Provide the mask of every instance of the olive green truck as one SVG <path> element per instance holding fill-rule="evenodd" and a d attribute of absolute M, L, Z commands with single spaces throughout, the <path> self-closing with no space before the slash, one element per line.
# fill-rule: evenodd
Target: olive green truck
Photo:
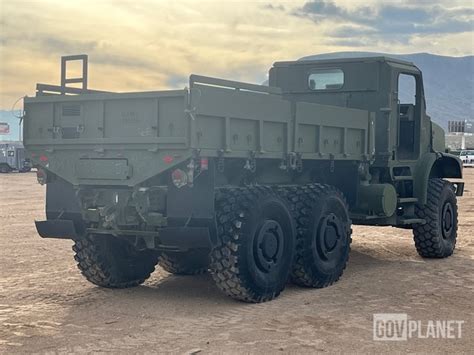
<path fill-rule="evenodd" d="M 43 238 L 68 238 L 74 241 L 75 258 L 82 273 L 91 282 L 102 287 L 119 288 L 139 285 L 150 276 L 157 264 L 173 274 L 194 274 L 210 271 L 217 287 L 230 297 L 247 302 L 263 302 L 277 297 L 289 280 L 304 287 L 326 287 L 340 278 L 348 260 L 352 233 L 351 224 L 412 228 L 416 249 L 423 258 L 445 258 L 454 252 L 457 234 L 457 197 L 463 194 L 463 182 L 448 182 L 445 178 L 462 178 L 462 164 L 458 158 L 445 152 L 444 131 L 427 116 L 421 71 L 411 63 L 385 57 L 304 61 L 276 62 L 270 70 L 268 86 L 190 75 L 189 86 L 182 90 L 118 93 L 91 90 L 87 86 L 87 55 L 62 57 L 61 86 L 38 84 L 36 97 L 25 98 L 24 143 L 38 171 L 38 181 L 46 186 L 46 220 L 36 222 L 37 232 Z M 75 60 L 83 63 L 82 78 L 66 78 L 66 64 Z M 402 78 L 411 83 L 412 95 L 404 100 Z"/>

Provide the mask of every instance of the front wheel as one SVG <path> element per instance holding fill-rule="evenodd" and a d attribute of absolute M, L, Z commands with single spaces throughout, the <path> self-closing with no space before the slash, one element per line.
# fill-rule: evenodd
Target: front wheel
<path fill-rule="evenodd" d="M 286 285 L 292 263 L 295 238 L 295 226 L 290 212 L 285 202 L 268 188 L 260 186 L 245 188 L 237 188 L 219 189 L 216 193 L 216 206 L 217 244 L 211 252 L 211 269 L 213 277 L 219 289 L 232 298 L 243 301 L 254 303 L 268 301 L 278 296 Z"/>
<path fill-rule="evenodd" d="M 75 252 L 75 259 L 82 274 L 87 280 L 96 285 L 109 288 L 124 288 L 136 286 L 144 282 L 154 270 L 158 260 L 157 253 L 151 250 L 139 251 L 126 241 L 110 235 L 88 235 L 83 238 L 76 240 L 73 249 Z"/>
<path fill-rule="evenodd" d="M 457 201 L 452 184 L 444 179 L 434 178 L 429 180 L 427 202 L 424 206 L 417 205 L 415 210 L 416 216 L 425 220 L 426 224 L 418 224 L 413 227 L 414 240 L 417 251 L 420 256 L 427 258 L 444 258 L 452 255 L 456 245 L 458 221 L 457 205 Z"/>

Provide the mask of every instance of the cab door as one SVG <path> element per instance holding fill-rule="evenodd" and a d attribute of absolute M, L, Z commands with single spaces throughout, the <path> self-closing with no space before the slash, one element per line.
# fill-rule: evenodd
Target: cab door
<path fill-rule="evenodd" d="M 417 160 L 420 154 L 420 130 L 424 104 L 422 91 L 423 93 L 421 73 L 408 71 L 398 71 L 397 76 L 397 87 L 396 92 L 397 102 L 396 106 L 397 112 L 397 156 L 398 160 Z"/>

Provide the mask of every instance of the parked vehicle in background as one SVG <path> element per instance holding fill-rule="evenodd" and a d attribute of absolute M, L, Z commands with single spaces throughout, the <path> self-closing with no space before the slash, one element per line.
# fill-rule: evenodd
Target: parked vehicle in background
<path fill-rule="evenodd" d="M 462 150 L 460 153 L 460 158 L 463 163 L 463 166 L 466 167 L 474 167 L 474 150 Z"/>
<path fill-rule="evenodd" d="M 27 172 L 31 170 L 32 166 L 30 159 L 26 157 L 25 150 L 21 142 L 4 142 L 0 144 L 0 173 L 8 173 L 14 171 L 23 172 Z"/>

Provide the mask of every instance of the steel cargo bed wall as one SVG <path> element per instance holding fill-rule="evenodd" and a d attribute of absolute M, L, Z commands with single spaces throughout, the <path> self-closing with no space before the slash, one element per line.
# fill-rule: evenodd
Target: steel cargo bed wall
<path fill-rule="evenodd" d="M 260 93 L 195 84 L 191 92 L 191 109 L 194 113 L 195 121 L 192 125 L 191 146 L 202 149 L 202 154 L 215 155 L 218 150 L 223 150 L 230 157 L 247 157 L 249 151 L 265 153 L 265 157 L 276 157 L 281 158 L 283 153 L 287 151 L 291 132 L 290 122 L 291 114 L 291 105 L 289 101 L 283 99 L 279 96 L 266 93 Z"/>
<path fill-rule="evenodd" d="M 214 156 L 217 150 L 222 150 L 227 157 L 247 157 L 249 151 L 258 152 L 260 157 L 271 158 L 280 158 L 292 151 L 304 153 L 303 159 L 329 159 L 330 155 L 335 159 L 347 159 L 360 160 L 371 153 L 374 138 L 370 135 L 373 118 L 368 111 L 307 103 L 299 103 L 295 105 L 295 114 L 292 113 L 292 103 L 285 99 L 281 95 L 261 92 L 256 92 L 194 84 L 191 93 L 191 110 L 193 118 L 191 132 L 191 147 L 202 149 L 201 154 Z"/>
<path fill-rule="evenodd" d="M 38 156 L 43 155 L 48 161 L 47 169 L 74 184 L 90 184 L 105 185 L 109 183 L 132 186 L 153 176 L 188 158 L 189 138 L 189 119 L 185 112 L 188 100 L 188 92 L 184 90 L 134 93 L 107 93 L 70 96 L 60 95 L 42 96 L 25 99 L 25 111 L 24 140 L 30 152 Z M 164 155 L 174 155 L 172 164 L 163 162 Z M 118 167 L 111 177 L 110 166 Z M 75 135 L 68 134 L 65 138 L 64 133 L 74 129 Z"/>

